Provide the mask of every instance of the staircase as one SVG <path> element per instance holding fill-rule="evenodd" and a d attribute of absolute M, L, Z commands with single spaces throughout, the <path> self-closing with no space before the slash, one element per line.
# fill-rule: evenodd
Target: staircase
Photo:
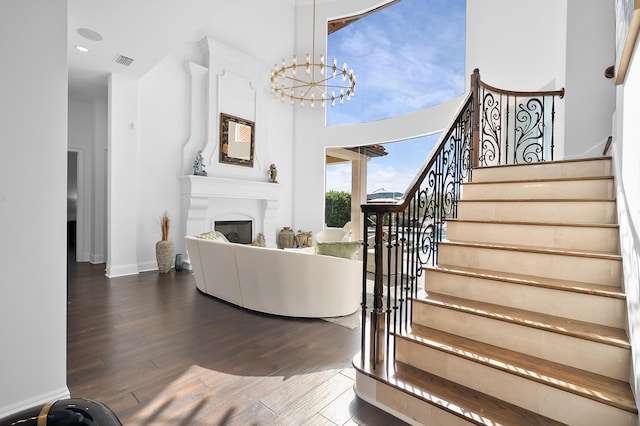
<path fill-rule="evenodd" d="M 622 286 L 622 270 L 610 158 L 480 168 L 473 171 L 473 183 L 464 183 L 457 218 L 447 222 L 447 239 L 439 244 L 437 266 L 425 268 L 425 291 L 412 303 L 413 319 L 410 330 L 395 335 L 396 362 L 395 366 L 357 369 L 356 394 L 413 424 L 444 425 L 468 424 L 515 425 L 637 425 L 637 408 L 629 385 L 631 349 L 625 330 L 626 302 Z"/>

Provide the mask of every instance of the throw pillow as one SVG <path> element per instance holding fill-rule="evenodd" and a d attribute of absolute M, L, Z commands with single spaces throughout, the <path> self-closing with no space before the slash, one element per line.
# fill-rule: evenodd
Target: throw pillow
<path fill-rule="evenodd" d="M 217 231 L 213 230 L 215 231 L 211 231 L 197 235 L 196 234 L 196 238 L 213 240 L 217 240 L 221 242 L 229 242 L 225 236 L 221 232 Z"/>
<path fill-rule="evenodd" d="M 361 243 L 357 241 L 351 242 L 346 241 L 342 242 L 316 242 L 316 254 L 320 255 L 324 255 L 344 258 L 347 259 L 355 259 L 358 253 Z"/>

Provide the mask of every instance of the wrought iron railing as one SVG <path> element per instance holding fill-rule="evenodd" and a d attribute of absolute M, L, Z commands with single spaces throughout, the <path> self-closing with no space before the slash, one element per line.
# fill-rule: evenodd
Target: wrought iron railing
<path fill-rule="evenodd" d="M 384 359 L 388 359 L 392 345 L 391 336 L 407 329 L 411 319 L 410 301 L 417 296 L 419 280 L 423 272 L 420 266 L 429 263 L 435 265 L 437 261 L 437 244 L 443 237 L 445 220 L 449 217 L 455 217 L 462 181 L 471 175 L 472 97 L 470 93 L 448 130 L 441 138 L 437 148 L 433 151 L 402 202 L 385 204 L 368 204 L 361 206 L 365 216 L 364 236 L 370 234 L 369 225 L 375 226 L 373 236 L 366 239 L 363 249 L 365 274 L 363 281 L 362 318 L 363 345 L 361 354 L 364 362 L 368 303 L 372 303 L 370 321 L 370 356 L 375 365 Z M 375 270 L 373 274 L 373 289 L 367 289 L 366 267 L 369 255 L 375 258 Z M 366 295 L 368 291 L 373 293 L 373 300 L 367 300 Z M 370 252 L 371 242 L 375 244 Z"/>
<path fill-rule="evenodd" d="M 553 133 L 555 109 L 555 99 L 548 108 L 546 98 L 562 96 L 565 91 L 545 92 L 509 92 L 491 87 L 480 81 L 479 73 L 476 69 L 472 77 L 472 88 L 454 118 L 405 194 L 403 200 L 386 203 L 374 202 L 362 205 L 364 216 L 364 246 L 363 255 L 361 367 L 376 369 L 384 361 L 395 360 L 395 336 L 410 329 L 412 318 L 411 301 L 424 291 L 423 266 L 438 264 L 438 243 L 446 238 L 446 220 L 456 218 L 463 182 L 471 180 L 473 168 L 496 164 L 543 161 L 553 159 Z M 368 277 L 367 265 L 374 265 L 372 275 Z M 499 121 L 505 115 L 507 121 Z M 508 121 L 515 116 L 515 122 Z"/>
<path fill-rule="evenodd" d="M 477 68 L 471 78 L 471 90 L 478 103 L 476 120 L 479 124 L 480 133 L 478 143 L 473 149 L 477 152 L 475 167 L 550 161 L 554 159 L 556 98 L 564 98 L 564 89 L 556 91 L 532 92 L 511 91 L 495 88 L 481 81 Z"/>

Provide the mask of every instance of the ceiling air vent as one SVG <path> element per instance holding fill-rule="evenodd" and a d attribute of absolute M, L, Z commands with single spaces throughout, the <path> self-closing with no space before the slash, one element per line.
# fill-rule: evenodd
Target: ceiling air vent
<path fill-rule="evenodd" d="M 129 66 L 134 60 L 134 59 L 121 55 L 118 55 L 114 58 L 114 62 L 125 66 Z"/>

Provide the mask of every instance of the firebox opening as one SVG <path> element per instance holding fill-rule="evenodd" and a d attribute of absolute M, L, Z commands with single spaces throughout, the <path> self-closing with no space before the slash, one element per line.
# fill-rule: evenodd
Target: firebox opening
<path fill-rule="evenodd" d="M 251 244 L 252 240 L 252 220 L 241 220 L 239 221 L 215 221 L 214 225 L 214 229 L 222 233 L 231 243 Z"/>

